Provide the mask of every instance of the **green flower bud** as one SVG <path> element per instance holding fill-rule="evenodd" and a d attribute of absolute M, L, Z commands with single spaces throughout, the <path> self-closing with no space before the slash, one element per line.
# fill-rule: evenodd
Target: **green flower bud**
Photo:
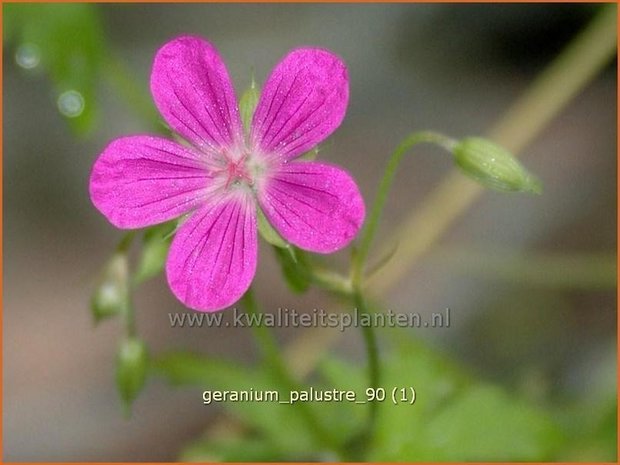
<path fill-rule="evenodd" d="M 124 312 L 129 304 L 129 274 L 128 259 L 125 253 L 119 252 L 114 254 L 104 267 L 100 281 L 91 299 L 91 310 L 96 324 L 102 320 Z"/>
<path fill-rule="evenodd" d="M 239 107 L 240 115 L 245 132 L 249 134 L 252 118 L 260 97 L 260 92 L 253 77 L 249 88 L 243 93 L 239 102 Z"/>
<path fill-rule="evenodd" d="M 464 173 L 486 187 L 500 191 L 509 192 L 529 192 L 538 194 L 542 193 L 542 186 L 539 180 L 526 170 L 514 156 L 501 147 L 486 139 L 475 137 L 471 137 L 459 141 L 452 150 L 456 163 Z"/>
<path fill-rule="evenodd" d="M 123 341 L 119 349 L 117 358 L 116 375 L 117 386 L 126 414 L 130 413 L 131 405 L 145 384 L 148 367 L 148 352 L 145 343 L 135 338 L 130 338 Z"/>

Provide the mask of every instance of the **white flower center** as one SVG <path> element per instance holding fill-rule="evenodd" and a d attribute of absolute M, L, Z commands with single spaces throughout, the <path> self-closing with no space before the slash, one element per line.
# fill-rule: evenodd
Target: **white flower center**
<path fill-rule="evenodd" d="M 237 150 L 226 149 L 221 152 L 211 171 L 215 181 L 215 185 L 218 191 L 223 192 L 233 192 L 239 190 L 256 193 L 261 187 L 269 169 L 269 164 L 264 157 L 257 156 L 247 149 Z"/>

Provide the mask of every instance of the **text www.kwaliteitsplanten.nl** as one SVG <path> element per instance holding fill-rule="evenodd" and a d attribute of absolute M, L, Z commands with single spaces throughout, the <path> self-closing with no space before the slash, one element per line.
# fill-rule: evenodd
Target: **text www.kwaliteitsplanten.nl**
<path fill-rule="evenodd" d="M 346 313 L 336 313 L 328 312 L 323 309 L 314 309 L 309 312 L 301 313 L 294 309 L 280 308 L 274 313 L 249 314 L 233 308 L 231 312 L 203 313 L 194 312 L 188 313 L 168 313 L 170 324 L 172 328 L 195 328 L 224 327 L 239 328 L 265 326 L 274 328 L 279 327 L 310 328 L 315 327 L 336 328 L 342 331 L 352 327 L 417 328 L 450 328 L 451 309 L 447 308 L 442 312 L 433 312 L 425 317 L 416 312 L 398 313 L 389 310 L 385 312 L 372 314 L 362 313 L 357 309 Z"/>

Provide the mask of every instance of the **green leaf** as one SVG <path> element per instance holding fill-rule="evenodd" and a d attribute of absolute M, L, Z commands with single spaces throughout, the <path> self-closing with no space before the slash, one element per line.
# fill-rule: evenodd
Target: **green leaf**
<path fill-rule="evenodd" d="M 85 134 L 93 128 L 96 120 L 97 110 L 95 94 L 95 87 L 98 75 L 102 66 L 105 53 L 103 31 L 96 5 L 75 3 L 67 4 L 54 3 L 20 4 L 4 4 L 4 24 L 10 24 L 5 36 L 15 41 L 18 64 L 27 69 L 37 67 L 45 71 L 54 83 L 56 94 L 56 103 L 61 114 L 65 115 L 72 128 L 79 134 Z"/>
<path fill-rule="evenodd" d="M 297 457 L 290 457 L 286 460 L 281 451 L 269 442 L 261 438 L 239 438 L 234 437 L 230 438 L 203 439 L 195 442 L 184 448 L 179 459 L 183 462 L 207 462 L 211 463 L 234 462 L 276 462 L 295 460 Z"/>
<path fill-rule="evenodd" d="M 283 398 L 288 396 L 289 388 L 281 385 L 268 370 L 262 370 L 240 365 L 230 361 L 219 360 L 184 352 L 173 352 L 158 357 L 153 366 L 155 372 L 173 384 L 182 385 L 198 386 L 201 390 L 210 389 L 225 391 L 278 391 Z M 252 428 L 254 432 L 273 445 L 282 457 L 295 457 L 312 455 L 319 449 L 319 445 L 315 443 L 313 435 L 300 411 L 300 405 L 281 404 L 277 402 L 236 402 L 228 401 L 204 405 L 205 409 L 221 407 Z"/>
<path fill-rule="evenodd" d="M 107 263 L 104 268 L 99 282 L 91 298 L 91 312 L 96 323 L 119 314 L 124 313 L 130 304 L 128 259 L 126 254 L 118 251 Z"/>
<path fill-rule="evenodd" d="M 311 283 L 311 279 L 309 271 L 309 265 L 307 257 L 304 252 L 297 248 L 291 246 L 285 249 L 277 247 L 273 247 L 274 252 L 280 265 L 281 271 L 291 291 L 295 293 L 303 293 L 307 291 Z"/>
<path fill-rule="evenodd" d="M 320 409 L 321 417 L 330 420 L 325 423 L 335 438 L 344 445 L 363 430 L 367 420 L 370 405 L 363 405 L 347 402 L 341 403 L 325 403 L 317 405 Z M 368 384 L 364 367 L 331 356 L 321 362 L 318 368 L 318 372 L 321 376 L 326 389 L 350 390 L 355 391 L 359 397 L 363 398 Z"/>
<path fill-rule="evenodd" d="M 144 235 L 141 254 L 134 277 L 134 283 L 141 283 L 157 275 L 163 271 L 171 241 L 172 234 L 176 228 L 176 220 L 147 229 Z"/>
<path fill-rule="evenodd" d="M 382 384 L 388 391 L 395 387 L 414 387 L 417 399 L 413 405 L 402 403 L 395 405 L 389 400 L 380 404 L 375 437 L 371 445 L 370 460 L 397 461 L 521 461 L 543 460 L 551 455 L 557 448 L 561 438 L 558 428 L 552 421 L 550 415 L 539 408 L 530 406 L 518 398 L 513 398 L 497 387 L 475 381 L 466 376 L 445 358 L 407 337 L 401 336 L 407 332 L 393 330 L 389 332 L 394 345 L 384 360 Z"/>
<path fill-rule="evenodd" d="M 569 439 L 559 455 L 553 458 L 558 461 L 585 462 L 597 463 L 617 461 L 617 372 L 617 364 L 616 348 L 615 341 L 600 348 L 599 352 L 589 358 L 580 368 L 578 364 L 572 368 L 579 379 L 583 380 L 579 393 L 573 393 L 572 398 L 569 402 L 563 402 L 556 406 L 556 416 L 561 424 Z M 587 377 L 586 381 L 583 376 Z"/>
<path fill-rule="evenodd" d="M 131 410 L 131 405 L 142 389 L 145 383 L 148 369 L 148 353 L 145 343 L 135 338 L 130 338 L 123 341 L 119 349 L 117 360 L 117 367 L 116 376 L 117 386 L 126 414 L 129 415 Z"/>
<path fill-rule="evenodd" d="M 470 388 L 461 393 L 428 423 L 426 433 L 427 447 L 444 461 L 528 461 L 547 460 L 552 452 L 558 445 L 561 438 L 555 426 L 543 412 L 509 396 L 499 388 L 487 385 L 478 385 Z"/>

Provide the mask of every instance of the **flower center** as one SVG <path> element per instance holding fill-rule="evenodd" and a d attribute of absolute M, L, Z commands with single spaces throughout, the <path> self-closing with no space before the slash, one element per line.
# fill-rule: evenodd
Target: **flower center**
<path fill-rule="evenodd" d="M 234 183 L 238 184 L 243 182 L 250 186 L 254 185 L 254 182 L 246 166 L 246 161 L 249 154 L 245 153 L 240 160 L 234 161 L 229 159 L 226 166 L 223 170 L 223 172 L 226 177 L 225 189 L 227 189 Z"/>
<path fill-rule="evenodd" d="M 260 183 L 266 170 L 266 166 L 263 160 L 252 155 L 250 151 L 245 150 L 240 152 L 224 151 L 221 156 L 218 166 L 212 169 L 212 174 L 219 180 L 218 184 L 223 191 L 230 191 L 234 189 L 242 189 L 255 191 L 258 183 Z"/>

